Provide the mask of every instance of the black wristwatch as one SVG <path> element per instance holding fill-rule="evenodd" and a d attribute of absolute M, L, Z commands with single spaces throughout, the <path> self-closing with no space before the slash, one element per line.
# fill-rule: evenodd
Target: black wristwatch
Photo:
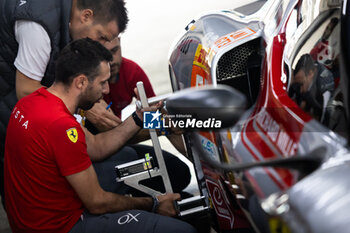
<path fill-rule="evenodd" d="M 159 205 L 159 201 L 157 197 L 156 196 L 152 196 L 153 203 L 152 208 L 151 212 L 152 211 L 154 213 L 156 213 L 158 209 Z"/>
<path fill-rule="evenodd" d="M 139 117 L 138 116 L 136 112 L 136 111 L 132 113 L 133 121 L 134 119 L 135 124 L 141 128 L 143 128 L 143 123 Z"/>

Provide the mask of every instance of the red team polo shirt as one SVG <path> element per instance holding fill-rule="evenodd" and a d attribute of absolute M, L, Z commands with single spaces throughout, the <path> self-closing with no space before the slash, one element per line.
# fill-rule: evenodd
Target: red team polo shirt
<path fill-rule="evenodd" d="M 107 104 L 111 102 L 113 103 L 111 107 L 114 113 L 119 117 L 121 116 L 121 110 L 131 103 L 133 97 L 136 97 L 134 93 L 134 89 L 138 81 L 142 81 L 144 85 L 145 91 L 148 98 L 155 96 L 155 94 L 148 78 L 144 71 L 133 61 L 123 57 L 119 73 L 119 80 L 115 83 L 110 83 L 109 86 L 110 90 L 109 94 L 105 95 L 104 98 Z"/>
<path fill-rule="evenodd" d="M 82 171 L 91 166 L 91 161 L 87 153 L 85 138 L 83 130 L 61 100 L 47 91 L 44 87 L 19 101 L 12 112 L 7 131 L 5 149 L 5 192 L 6 208 L 10 224 L 13 232 L 68 232 L 78 220 L 84 209 L 83 204 L 65 177 Z"/>

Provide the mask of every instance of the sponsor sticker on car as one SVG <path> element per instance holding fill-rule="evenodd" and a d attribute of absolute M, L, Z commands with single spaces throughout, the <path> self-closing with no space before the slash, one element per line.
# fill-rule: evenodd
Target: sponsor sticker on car
<path fill-rule="evenodd" d="M 243 39 L 256 33 L 255 31 L 247 27 L 242 29 L 228 34 L 221 37 L 217 40 L 214 43 L 215 47 L 219 49 L 220 49 L 236 42 Z"/>

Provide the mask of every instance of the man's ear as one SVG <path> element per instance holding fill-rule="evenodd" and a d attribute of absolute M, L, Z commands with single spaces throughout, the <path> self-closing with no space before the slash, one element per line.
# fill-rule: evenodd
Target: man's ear
<path fill-rule="evenodd" d="M 80 21 L 83 23 L 89 23 L 90 21 L 90 24 L 93 20 L 94 13 L 93 10 L 89 9 L 86 9 L 82 10 L 80 17 Z"/>
<path fill-rule="evenodd" d="M 85 89 L 88 85 L 88 78 L 84 75 L 82 74 L 78 76 L 73 79 L 73 86 L 77 89 L 81 90 L 81 91 Z"/>

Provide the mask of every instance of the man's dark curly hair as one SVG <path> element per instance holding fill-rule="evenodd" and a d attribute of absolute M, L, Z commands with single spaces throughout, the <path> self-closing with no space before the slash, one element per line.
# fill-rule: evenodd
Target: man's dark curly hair
<path fill-rule="evenodd" d="M 56 78 L 55 82 L 60 82 L 67 86 L 71 85 L 72 82 L 75 77 L 81 74 L 86 75 L 91 82 L 99 75 L 100 71 L 100 63 L 104 61 L 109 62 L 113 60 L 112 54 L 103 46 L 99 42 L 92 40 L 89 38 L 84 38 L 72 42 L 67 45 L 60 53 L 58 58 L 56 62 Z"/>

